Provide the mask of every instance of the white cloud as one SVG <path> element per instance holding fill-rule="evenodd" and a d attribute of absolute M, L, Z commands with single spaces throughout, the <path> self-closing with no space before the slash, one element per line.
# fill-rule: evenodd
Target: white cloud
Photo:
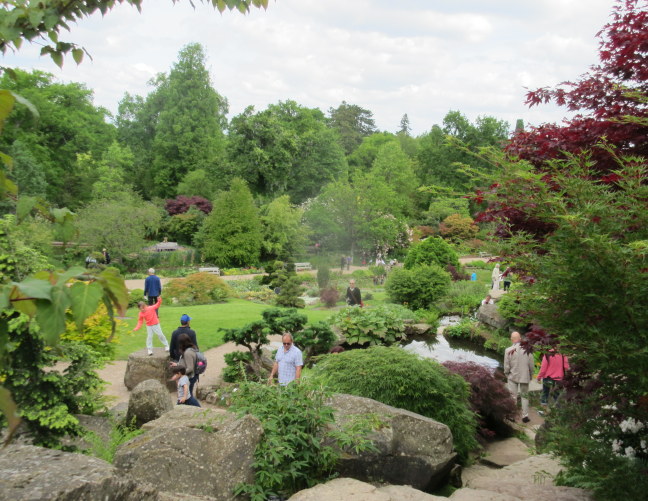
<path fill-rule="evenodd" d="M 221 14 L 198 2 L 194 11 L 187 1 L 144 1 L 142 15 L 129 6 L 118 6 L 104 17 L 95 16 L 78 24 L 60 38 L 79 43 L 89 50 L 93 58 L 76 67 L 70 57 L 61 71 L 47 59 L 37 57 L 39 47 L 25 47 L 17 56 L 6 56 L 1 64 L 48 70 L 64 81 L 80 81 L 95 90 L 95 102 L 113 111 L 125 92 L 143 95 L 151 91 L 146 82 L 160 72 L 168 72 L 180 49 L 188 43 L 199 42 L 205 47 L 214 87 L 230 101 L 231 114 L 239 114 L 249 104 L 261 109 L 280 100 L 292 99 L 303 105 L 327 110 L 345 100 L 373 111 L 379 129 L 397 130 L 402 114 L 408 113 L 414 133 L 420 134 L 441 121 L 449 109 L 459 110 L 473 119 L 480 115 L 493 115 L 513 123 L 518 117 L 530 122 L 559 121 L 566 111 L 550 107 L 527 109 L 524 105 L 525 87 L 536 88 L 576 78 L 597 61 L 595 34 L 607 20 L 614 0 L 535 0 L 529 3 L 510 0 L 459 0 L 452 2 L 429 0 L 278 0 L 271 2 L 267 11 L 255 10 L 245 17 L 233 11 Z"/>

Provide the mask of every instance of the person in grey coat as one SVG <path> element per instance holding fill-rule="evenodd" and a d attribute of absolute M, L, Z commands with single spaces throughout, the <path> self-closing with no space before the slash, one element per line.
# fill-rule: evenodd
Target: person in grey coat
<path fill-rule="evenodd" d="M 504 361 L 504 372 L 507 379 L 507 386 L 517 404 L 517 396 L 519 391 L 521 397 L 522 413 L 522 422 L 529 422 L 529 402 L 528 397 L 529 383 L 532 378 L 534 370 L 534 361 L 532 353 L 526 353 L 520 344 L 521 336 L 519 332 L 515 331 L 511 335 L 512 346 L 505 350 Z"/>

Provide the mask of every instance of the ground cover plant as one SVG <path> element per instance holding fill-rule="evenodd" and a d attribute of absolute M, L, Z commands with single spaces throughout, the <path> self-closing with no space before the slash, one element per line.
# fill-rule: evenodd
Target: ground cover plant
<path fill-rule="evenodd" d="M 339 331 L 349 345 L 381 345 L 388 346 L 400 342 L 406 338 L 405 329 L 405 320 L 415 318 L 414 313 L 400 305 L 381 305 L 371 308 L 360 308 L 356 306 L 345 307 L 329 318 L 330 325 Z"/>
<path fill-rule="evenodd" d="M 398 347 L 376 347 L 360 350 L 353 350 L 321 357 L 307 377 L 333 391 L 371 398 L 395 407 L 409 410 L 436 420 L 447 425 L 452 433 L 455 448 L 462 460 L 466 460 L 469 452 L 478 446 L 475 436 L 477 423 L 474 414 L 469 405 L 470 391 L 469 385 L 462 377 L 452 373 L 433 360 L 421 358 Z"/>
<path fill-rule="evenodd" d="M 209 304 L 220 302 L 233 295 L 233 292 L 227 283 L 219 277 L 206 272 L 190 274 L 184 278 L 171 280 L 164 288 L 164 301 L 165 305 L 177 304 L 181 306 Z"/>

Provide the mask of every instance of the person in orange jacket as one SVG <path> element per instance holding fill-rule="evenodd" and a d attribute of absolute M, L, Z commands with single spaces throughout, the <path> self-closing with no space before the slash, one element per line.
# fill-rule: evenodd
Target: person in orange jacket
<path fill-rule="evenodd" d="M 158 295 L 157 302 L 151 306 L 147 306 L 145 302 L 141 301 L 137 304 L 140 310 L 138 322 L 133 332 L 137 331 L 145 321 L 147 330 L 147 340 L 146 345 L 149 355 L 153 355 L 153 343 L 153 333 L 155 333 L 165 347 L 165 351 L 169 352 L 169 345 L 167 340 L 162 331 L 157 313 L 157 310 L 160 306 L 162 301 L 162 297 Z"/>

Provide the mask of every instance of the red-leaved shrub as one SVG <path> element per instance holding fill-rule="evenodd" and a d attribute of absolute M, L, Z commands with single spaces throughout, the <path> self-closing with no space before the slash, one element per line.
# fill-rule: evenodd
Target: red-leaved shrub
<path fill-rule="evenodd" d="M 201 211 L 206 214 L 210 213 L 212 209 L 212 205 L 210 201 L 202 197 L 198 196 L 186 197 L 188 196 L 178 196 L 174 199 L 168 199 L 165 203 L 165 209 L 170 216 L 186 213 L 192 205 L 196 206 Z"/>
<path fill-rule="evenodd" d="M 334 307 L 339 299 L 339 294 L 338 290 L 334 287 L 327 287 L 322 289 L 320 293 L 320 300 L 328 307 Z"/>
<path fill-rule="evenodd" d="M 442 363 L 451 372 L 461 375 L 471 386 L 470 404 L 473 410 L 478 416 L 478 433 L 485 438 L 491 438 L 496 435 L 507 435 L 511 430 L 504 420 L 514 420 L 517 411 L 515 403 L 510 393 L 503 382 L 495 378 L 489 369 L 473 362 L 449 362 Z"/>

